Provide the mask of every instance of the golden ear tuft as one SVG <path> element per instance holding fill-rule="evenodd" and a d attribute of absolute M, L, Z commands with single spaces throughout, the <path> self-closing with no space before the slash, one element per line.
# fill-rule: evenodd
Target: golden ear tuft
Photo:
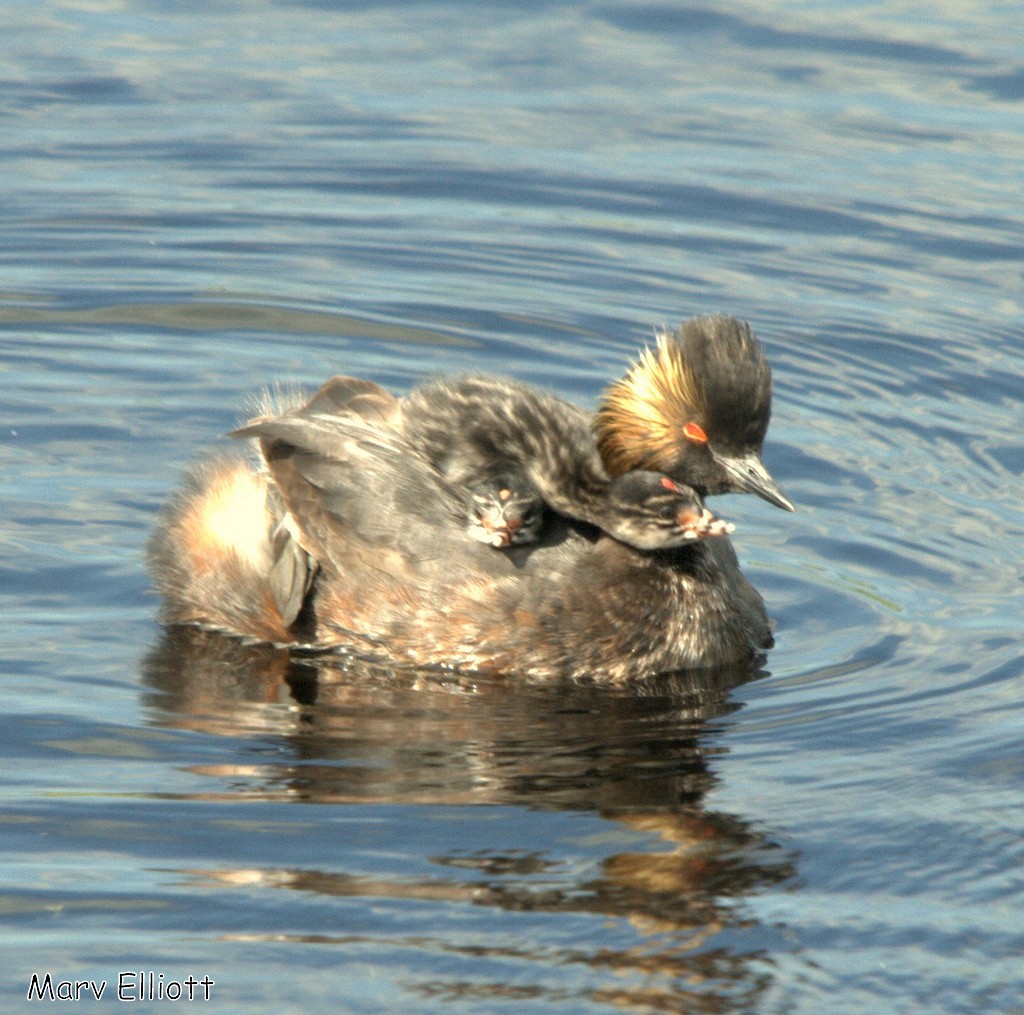
<path fill-rule="evenodd" d="M 624 377 L 608 387 L 595 420 L 598 447 L 606 468 L 612 476 L 638 468 L 660 471 L 670 469 L 676 458 L 680 427 L 684 421 L 703 414 L 699 389 L 678 345 L 668 333 L 658 334 L 656 347 L 644 349 Z"/>

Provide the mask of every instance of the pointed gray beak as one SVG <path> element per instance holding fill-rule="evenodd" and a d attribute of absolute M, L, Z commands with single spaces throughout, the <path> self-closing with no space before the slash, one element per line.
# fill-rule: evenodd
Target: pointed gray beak
<path fill-rule="evenodd" d="M 739 458 L 733 458 L 722 456 L 715 456 L 717 461 L 722 465 L 735 485 L 735 490 L 755 494 L 776 506 L 789 511 L 796 511 L 795 506 L 784 494 L 767 470 L 757 454 L 752 454 Z"/>

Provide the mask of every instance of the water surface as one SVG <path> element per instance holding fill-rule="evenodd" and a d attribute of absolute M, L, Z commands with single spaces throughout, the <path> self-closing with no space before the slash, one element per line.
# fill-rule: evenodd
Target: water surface
<path fill-rule="evenodd" d="M 100 1006 L 111 1005 L 121 970 L 213 978 L 212 1011 L 481 1012 L 1014 1012 L 1024 1005 L 1024 757 L 1021 694 L 1022 254 L 1020 21 L 1008 6 L 747 4 L 713 8 L 642 4 L 296 3 L 74 3 L 8 4 L 0 94 L 2 551 L 3 813 L 0 902 L 6 915 L 0 994 L 16 1010 L 34 975 L 110 981 Z M 475 368 L 513 374 L 590 406 L 659 325 L 718 310 L 749 319 L 775 367 L 776 407 L 765 458 L 800 513 L 733 496 L 714 506 L 737 524 L 736 549 L 777 624 L 777 644 L 762 671 L 706 674 L 622 690 L 398 677 L 363 667 L 322 669 L 274 650 L 159 629 L 141 558 L 147 532 L 184 467 L 234 425 L 263 384 L 311 385 L 344 371 L 401 391 L 432 372 Z"/>

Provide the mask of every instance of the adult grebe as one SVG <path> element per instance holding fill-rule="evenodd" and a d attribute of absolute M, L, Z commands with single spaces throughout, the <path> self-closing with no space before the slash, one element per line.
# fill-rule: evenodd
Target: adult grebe
<path fill-rule="evenodd" d="M 258 472 L 239 462 L 217 462 L 197 470 L 169 508 L 150 548 L 166 622 L 203 624 L 263 640 L 369 652 L 395 663 L 445 666 L 546 678 L 562 676 L 622 681 L 660 671 L 719 665 L 749 658 L 773 642 L 761 598 L 741 574 L 728 540 L 695 538 L 673 549 L 643 552 L 601 533 L 557 519 L 538 545 L 497 552 L 465 536 L 465 491 L 452 485 L 412 438 L 405 406 L 369 382 L 346 380 L 328 385 L 303 408 L 248 424 L 242 432 L 258 439 L 265 470 Z M 744 326 L 724 327 L 722 318 L 705 318 L 659 341 L 659 351 L 671 344 L 730 342 L 743 359 L 698 353 L 693 363 L 674 355 L 643 357 L 624 382 L 629 397 L 608 397 L 597 419 L 598 442 L 610 450 L 609 471 L 624 472 L 670 446 L 666 433 L 706 450 L 711 466 L 687 452 L 673 458 L 678 496 L 686 496 L 689 467 L 709 492 L 740 486 L 737 470 L 721 463 L 731 458 L 748 464 L 744 484 L 791 508 L 764 470 L 752 481 L 749 463 L 758 458 L 770 409 L 770 378 L 760 348 Z M 678 415 L 656 431 L 645 430 L 649 405 Z M 654 373 L 667 367 L 687 370 L 687 381 L 673 386 Z M 728 409 L 709 407 L 699 394 L 713 391 Z M 643 399 L 645 370 L 649 387 L 672 396 Z M 635 436 L 636 447 L 614 437 L 622 427 Z"/>
<path fill-rule="evenodd" d="M 676 330 L 659 332 L 655 349 L 645 349 L 626 376 L 609 387 L 593 423 L 602 462 L 613 476 L 635 468 L 659 471 L 688 484 L 703 495 L 736 492 L 754 493 L 783 510 L 796 510 L 762 464 L 761 453 L 771 414 L 771 372 L 762 348 L 745 322 L 721 314 L 691 319 Z"/>

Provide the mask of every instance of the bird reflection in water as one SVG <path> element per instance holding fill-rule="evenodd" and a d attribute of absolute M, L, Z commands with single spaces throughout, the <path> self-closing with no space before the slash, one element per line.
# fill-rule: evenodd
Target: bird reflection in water
<path fill-rule="evenodd" d="M 734 686 L 763 675 L 749 666 L 677 674 L 618 689 L 573 683 L 537 684 L 380 667 L 345 657 L 301 657 L 277 647 L 251 644 L 196 628 L 168 628 L 145 664 L 146 703 L 155 724 L 229 737 L 274 739 L 276 761 L 191 768 L 205 783 L 197 798 L 230 802 L 252 799 L 302 804 L 429 806 L 485 805 L 596 815 L 609 824 L 608 850 L 594 867 L 559 857 L 557 837 L 532 850 L 495 848 L 493 839 L 424 857 L 438 872 L 427 878 L 344 872 L 345 842 L 324 841 L 331 858 L 327 868 L 289 867 L 193 869 L 181 872 L 197 884 L 296 891 L 328 898 L 376 898 L 447 907 L 462 905 L 569 918 L 589 915 L 628 922 L 633 934 L 577 939 L 554 956 L 550 945 L 508 944 L 513 931 L 465 943 L 438 916 L 433 937 L 419 946 L 473 958 L 510 958 L 547 967 L 581 964 L 603 985 L 590 988 L 589 1000 L 629 1010 L 745 1011 L 763 986 L 764 970 L 755 951 L 740 945 L 749 920 L 736 903 L 794 875 L 793 858 L 740 817 L 708 809 L 705 796 L 717 780 L 707 761 L 722 749 L 706 725 L 734 710 L 727 697 Z M 516 997 L 514 984 L 436 978 L 402 987 L 436 999 L 506 1002 Z M 309 929 L 291 940 L 354 945 L 364 939 Z M 375 937 L 362 942 L 377 948 L 404 947 L 407 941 Z M 281 940 L 281 928 L 268 926 L 245 936 Z"/>

